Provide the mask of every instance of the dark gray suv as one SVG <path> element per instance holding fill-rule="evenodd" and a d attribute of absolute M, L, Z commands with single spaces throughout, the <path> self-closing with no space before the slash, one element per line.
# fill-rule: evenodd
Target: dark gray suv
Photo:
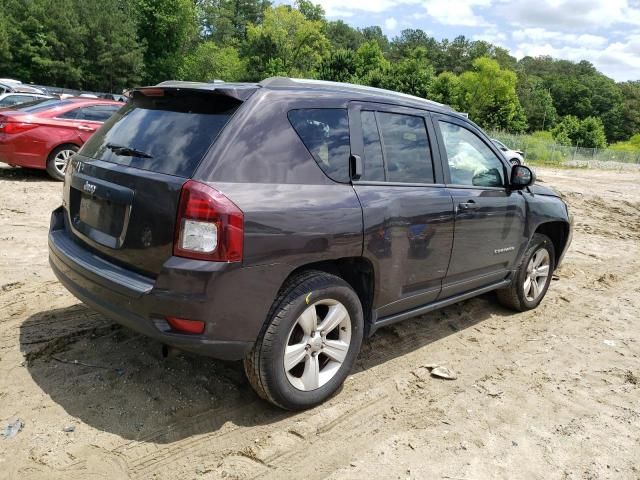
<path fill-rule="evenodd" d="M 525 166 L 511 167 L 491 141 L 476 125 L 446 106 L 394 92 L 345 84 L 273 77 L 257 84 L 167 82 L 133 91 L 132 100 L 100 128 L 73 159 L 66 172 L 62 206 L 53 211 L 49 236 L 50 263 L 59 280 L 79 299 L 114 320 L 175 348 L 229 360 L 243 360 L 250 383 L 262 397 L 285 409 L 303 409 L 319 404 L 338 389 L 351 369 L 364 338 L 383 326 L 496 289 L 500 302 L 520 312 L 538 306 L 572 238 L 567 205 L 551 190 L 534 184 L 533 172 Z"/>

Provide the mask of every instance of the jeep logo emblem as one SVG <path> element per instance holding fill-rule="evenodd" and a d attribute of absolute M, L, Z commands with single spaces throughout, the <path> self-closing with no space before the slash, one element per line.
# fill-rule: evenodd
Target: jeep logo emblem
<path fill-rule="evenodd" d="M 96 185 L 92 184 L 87 181 L 86 181 L 84 185 L 83 186 L 83 190 L 88 193 L 92 195 L 95 191 L 96 189 Z"/>

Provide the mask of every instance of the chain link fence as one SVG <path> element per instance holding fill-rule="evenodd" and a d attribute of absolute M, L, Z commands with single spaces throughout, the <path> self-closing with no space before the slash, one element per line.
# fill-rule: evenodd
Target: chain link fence
<path fill-rule="evenodd" d="M 631 164 L 640 165 L 640 151 L 625 151 L 610 149 L 587 148 L 576 146 L 567 146 L 552 142 L 544 138 L 540 138 L 530 135 L 521 135 L 495 131 L 490 133 L 491 138 L 497 139 L 512 149 L 524 152 L 525 162 L 563 166 L 596 166 L 602 162 L 615 166 L 615 164 Z"/>

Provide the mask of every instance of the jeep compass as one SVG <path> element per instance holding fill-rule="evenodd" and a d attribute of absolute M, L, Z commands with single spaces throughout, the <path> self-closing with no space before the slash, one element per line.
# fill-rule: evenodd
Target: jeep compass
<path fill-rule="evenodd" d="M 444 105 L 407 95 L 363 86 L 277 77 L 254 84 L 170 82 L 134 90 L 131 101 L 110 118 L 73 157 L 66 171 L 62 205 L 52 213 L 49 237 L 49 261 L 58 279 L 78 298 L 105 316 L 174 348 L 228 360 L 242 360 L 250 383 L 261 397 L 285 409 L 305 409 L 321 403 L 337 390 L 351 370 L 364 338 L 382 327 L 495 289 L 499 302 L 519 312 L 535 308 L 542 300 L 571 240 L 571 220 L 565 204 L 554 191 L 534 184 L 535 174 L 526 166 L 511 166 L 496 146 L 474 123 Z"/>

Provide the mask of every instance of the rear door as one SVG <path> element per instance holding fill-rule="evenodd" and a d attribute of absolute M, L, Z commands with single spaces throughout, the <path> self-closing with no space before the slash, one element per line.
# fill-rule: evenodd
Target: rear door
<path fill-rule="evenodd" d="M 64 192 L 64 205 L 68 213 L 68 225 L 73 235 L 103 257 L 143 274 L 153 276 L 159 273 L 165 261 L 171 257 L 177 209 L 182 185 L 194 172 L 204 155 L 241 103 L 239 100 L 210 92 L 185 89 L 155 88 L 135 92 L 132 101 L 116 113 L 87 141 L 68 169 Z"/>
<path fill-rule="evenodd" d="M 360 156 L 363 164 L 363 174 L 352 183 L 363 208 L 364 232 L 363 255 L 374 264 L 376 275 L 376 291 L 374 303 L 379 318 L 415 308 L 435 300 L 440 292 L 442 280 L 446 272 L 453 239 L 453 210 L 451 197 L 444 185 L 443 175 L 428 112 L 380 104 L 354 103 L 349 112 L 353 154 Z"/>
<path fill-rule="evenodd" d="M 498 282 L 508 275 L 527 240 L 525 235 L 526 205 L 522 192 L 508 189 L 507 184 L 510 167 L 487 137 L 469 123 L 450 115 L 432 115 L 443 160 L 445 181 L 453 199 L 455 214 L 455 225 L 454 240 L 450 263 L 440 298 L 445 298 Z"/>

